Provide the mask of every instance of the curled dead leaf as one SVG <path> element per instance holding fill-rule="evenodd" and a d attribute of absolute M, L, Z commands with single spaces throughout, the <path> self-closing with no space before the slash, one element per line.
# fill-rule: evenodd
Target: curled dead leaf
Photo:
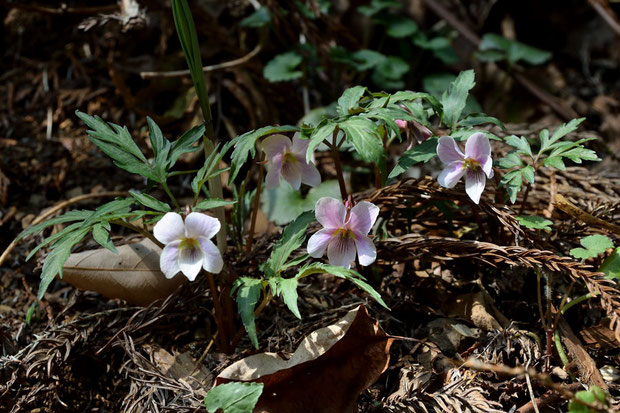
<path fill-rule="evenodd" d="M 304 411 L 319 413 L 344 413 L 357 411 L 357 399 L 361 392 L 374 383 L 389 365 L 389 350 L 394 339 L 386 335 L 376 320 L 370 317 L 366 309 L 360 306 L 332 325 L 315 331 L 305 338 L 291 357 L 287 359 L 276 353 L 262 353 L 245 358 L 228 367 L 216 378 L 216 385 L 236 381 L 264 383 L 264 389 L 254 411 L 259 412 L 297 413 Z"/>
<path fill-rule="evenodd" d="M 187 279 L 179 274 L 171 279 L 166 279 L 159 266 L 160 248 L 150 240 L 146 239 L 137 243 L 120 246 L 116 254 L 104 248 L 71 254 L 63 267 L 63 275 L 62 280 L 79 289 L 97 292 L 109 298 L 118 298 L 133 304 L 146 306 L 156 300 L 164 298 L 170 294 Z"/>

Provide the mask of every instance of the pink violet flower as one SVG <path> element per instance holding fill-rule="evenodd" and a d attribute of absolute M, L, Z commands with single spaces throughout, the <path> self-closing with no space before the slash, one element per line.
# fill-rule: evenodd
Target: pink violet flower
<path fill-rule="evenodd" d="M 283 135 L 277 134 L 268 137 L 262 141 L 261 148 L 265 153 L 268 166 L 268 172 L 266 176 L 266 185 L 268 189 L 274 189 L 278 187 L 280 183 L 280 178 L 284 178 L 295 190 L 299 189 L 302 183 L 312 186 L 316 186 L 320 184 L 321 178 L 319 173 L 314 164 L 306 162 L 306 153 L 309 145 L 309 141 L 300 139 L 296 133 L 292 140 Z"/>
<path fill-rule="evenodd" d="M 210 239 L 220 231 L 221 225 L 219 220 L 202 213 L 194 212 L 189 213 L 183 222 L 181 215 L 173 212 L 168 212 L 163 217 L 154 227 L 153 232 L 156 239 L 165 245 L 160 257 L 160 269 L 168 279 L 173 278 L 180 270 L 190 281 L 194 281 L 196 277 L 202 268 L 211 273 L 219 273 L 223 266 L 223 261 L 218 249 Z"/>
<path fill-rule="evenodd" d="M 316 259 L 322 257 L 326 251 L 330 265 L 341 266 L 349 268 L 351 262 L 355 260 L 356 252 L 361 265 L 366 266 L 372 264 L 376 258 L 376 248 L 368 235 L 374 224 L 379 214 L 379 207 L 369 202 L 363 201 L 351 208 L 349 204 L 345 207 L 342 201 L 328 197 L 323 197 L 317 201 L 315 209 L 316 220 L 324 227 L 310 237 L 307 247 L 308 254 Z"/>
<path fill-rule="evenodd" d="M 486 183 L 486 178 L 492 178 L 493 174 L 491 152 L 490 144 L 488 138 L 482 133 L 478 132 L 471 135 L 467 141 L 465 147 L 465 154 L 463 154 L 452 137 L 448 136 L 444 136 L 438 139 L 437 154 L 440 160 L 446 165 L 438 177 L 438 181 L 441 186 L 449 188 L 453 188 L 465 174 L 465 184 L 467 193 L 474 203 L 478 204 Z"/>

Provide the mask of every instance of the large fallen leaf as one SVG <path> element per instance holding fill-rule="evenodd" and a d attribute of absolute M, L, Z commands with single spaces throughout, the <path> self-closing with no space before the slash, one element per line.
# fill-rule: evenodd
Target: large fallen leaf
<path fill-rule="evenodd" d="M 158 299 L 165 298 L 187 279 L 180 274 L 171 279 L 166 279 L 159 266 L 160 248 L 150 240 L 146 239 L 137 243 L 117 247 L 118 255 L 104 248 L 72 254 L 63 266 L 63 276 L 62 280 L 79 289 L 97 292 L 109 298 L 118 298 L 137 305 L 147 305 Z"/>
<path fill-rule="evenodd" d="M 291 357 L 287 359 L 276 353 L 262 353 L 245 358 L 228 367 L 216 378 L 216 385 L 234 381 L 264 383 L 264 390 L 253 412 L 295 413 L 302 412 L 325 413 L 344 413 L 357 411 L 357 399 L 361 392 L 374 383 L 387 367 L 389 362 L 389 349 L 394 339 L 387 336 L 375 320 L 371 318 L 364 307 L 360 306 L 333 325 L 315 331 L 305 338 Z"/>

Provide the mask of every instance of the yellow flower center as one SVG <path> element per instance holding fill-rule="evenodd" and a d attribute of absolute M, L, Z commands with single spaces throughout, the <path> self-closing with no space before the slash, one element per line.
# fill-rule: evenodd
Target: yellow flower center
<path fill-rule="evenodd" d="M 283 156 L 282 161 L 283 164 L 288 163 L 297 163 L 298 161 L 294 153 L 290 152 L 286 152 Z"/>
<path fill-rule="evenodd" d="M 339 237 L 343 239 L 349 238 L 355 240 L 355 235 L 352 230 L 351 230 L 347 228 L 340 228 L 334 232 L 333 237 Z"/>
<path fill-rule="evenodd" d="M 189 249 L 193 250 L 195 249 L 199 249 L 200 245 L 197 239 L 193 238 L 183 238 L 180 243 L 178 248 L 180 249 L 178 250 Z"/>
<path fill-rule="evenodd" d="M 481 169 L 481 163 L 473 159 L 467 158 L 464 160 L 463 167 L 464 169 L 473 170 L 471 171 L 476 171 Z"/>

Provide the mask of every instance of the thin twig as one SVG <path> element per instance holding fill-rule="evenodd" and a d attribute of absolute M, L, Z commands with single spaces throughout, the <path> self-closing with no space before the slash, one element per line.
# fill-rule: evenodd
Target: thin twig
<path fill-rule="evenodd" d="M 205 73 L 239 66 L 245 63 L 257 55 L 262 49 L 262 43 L 258 43 L 254 49 L 244 56 L 240 58 L 225 62 L 213 65 L 208 65 L 203 67 L 203 71 Z M 139 74 L 143 79 L 159 77 L 164 78 L 181 77 L 190 75 L 190 71 L 187 69 L 183 70 L 160 72 L 139 72 Z"/>
<path fill-rule="evenodd" d="M 93 15 L 111 13 L 119 10 L 119 6 L 118 4 L 102 6 L 77 8 L 67 7 L 65 3 L 58 7 L 48 7 L 32 4 L 32 2 L 26 3 L 22 3 L 10 1 L 2 1 L 0 4 L 2 7 L 19 9 L 41 13 L 56 15 L 66 15 L 70 14 L 81 15 Z"/>
<path fill-rule="evenodd" d="M 613 10 L 609 5 L 608 1 L 604 0 L 588 0 L 588 2 L 603 19 L 616 34 L 620 36 L 620 22 L 617 16 Z"/>
<path fill-rule="evenodd" d="M 112 191 L 110 192 L 94 193 L 77 196 L 59 203 L 41 214 L 33 220 L 29 227 L 39 224 L 59 211 L 71 205 L 90 199 L 108 197 L 120 197 L 129 196 L 128 192 L 122 191 Z M 0 257 L 0 266 L 2 266 L 14 248 L 18 245 L 19 241 L 15 238 L 4 251 Z"/>

